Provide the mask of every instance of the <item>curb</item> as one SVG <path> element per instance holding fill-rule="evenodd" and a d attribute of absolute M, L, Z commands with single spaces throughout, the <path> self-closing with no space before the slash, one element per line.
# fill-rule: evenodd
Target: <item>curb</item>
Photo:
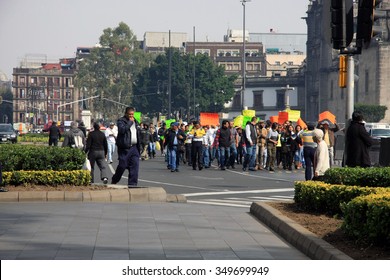
<path fill-rule="evenodd" d="M 10 192 L 6 192 L 0 193 L 0 202 L 59 202 L 128 202 L 132 203 L 145 202 L 178 202 L 185 203 L 186 201 L 185 197 L 181 195 L 173 195 L 167 194 L 165 190 L 161 187 L 128 188 L 127 186 L 122 186 L 118 185 L 113 189 L 90 191 L 32 191 Z"/>
<path fill-rule="evenodd" d="M 285 216 L 278 210 L 265 203 L 259 202 L 253 202 L 250 208 L 250 213 L 260 220 L 288 242 L 310 258 L 318 260 L 351 260 L 353 259 L 336 248 L 320 238 L 305 228 L 289 218 Z"/>

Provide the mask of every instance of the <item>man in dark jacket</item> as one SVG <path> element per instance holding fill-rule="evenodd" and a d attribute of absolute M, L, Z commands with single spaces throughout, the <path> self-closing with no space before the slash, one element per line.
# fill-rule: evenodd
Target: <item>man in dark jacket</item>
<path fill-rule="evenodd" d="M 49 129 L 49 146 L 58 146 L 58 142 L 61 137 L 61 134 L 59 128 L 57 126 L 56 122 L 52 122 L 52 124 L 50 128 Z"/>
<path fill-rule="evenodd" d="M 93 123 L 93 131 L 88 134 L 86 149 L 87 156 L 90 162 L 91 167 L 91 171 L 92 183 L 94 182 L 94 173 L 95 161 L 100 169 L 101 175 L 101 179 L 105 185 L 108 183 L 108 168 L 106 160 L 108 149 L 107 139 L 104 133 L 100 131 L 100 125 L 97 123 Z"/>
<path fill-rule="evenodd" d="M 355 111 L 352 115 L 352 120 L 346 132 L 346 159 L 345 164 L 349 167 L 358 167 L 356 166 L 365 167 L 371 167 L 371 162 L 369 154 L 369 148 L 372 144 L 372 140 L 369 134 L 366 130 L 364 126 L 362 113 L 359 111 Z"/>
<path fill-rule="evenodd" d="M 125 111 L 125 115 L 117 121 L 118 133 L 117 142 L 119 161 L 115 174 L 113 175 L 111 183 L 115 184 L 119 182 L 125 170 L 128 169 L 129 171 L 128 182 L 128 187 L 136 187 L 138 183 L 139 163 L 140 154 L 141 150 L 141 143 L 140 126 L 138 122 L 134 117 L 135 109 L 132 107 L 127 107 Z"/>
<path fill-rule="evenodd" d="M 226 168 L 225 166 L 229 164 L 228 161 L 230 157 L 231 134 L 231 131 L 229 127 L 229 121 L 225 120 L 222 123 L 221 128 L 217 131 L 216 136 L 216 140 L 218 144 L 218 148 L 220 159 L 220 166 L 221 170 L 225 170 Z"/>
<path fill-rule="evenodd" d="M 179 125 L 176 121 L 173 125 L 172 129 L 169 129 L 167 134 L 166 135 L 166 143 L 168 150 L 168 166 L 171 170 L 171 172 L 178 172 L 179 170 L 179 163 L 180 153 L 179 148 L 180 146 L 184 146 L 184 142 L 186 138 L 185 134 L 182 130 L 178 128 Z"/>

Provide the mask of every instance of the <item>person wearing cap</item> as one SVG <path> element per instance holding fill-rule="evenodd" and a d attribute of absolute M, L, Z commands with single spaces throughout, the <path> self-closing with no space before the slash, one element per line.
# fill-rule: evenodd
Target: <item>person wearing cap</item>
<path fill-rule="evenodd" d="M 179 170 L 180 156 L 179 146 L 184 146 L 184 142 L 186 138 L 185 132 L 180 129 L 179 128 L 179 124 L 178 122 L 174 122 L 171 127 L 166 134 L 165 139 L 165 143 L 167 147 L 168 159 L 168 166 L 172 173 L 173 172 L 178 172 Z"/>
<path fill-rule="evenodd" d="M 317 180 L 321 181 L 322 180 L 325 173 L 330 167 L 329 158 L 328 146 L 327 145 L 323 139 L 324 135 L 323 131 L 320 129 L 315 129 L 313 132 L 313 142 L 317 143 L 317 147 L 314 156 L 314 162 L 313 166 L 314 174 L 313 180 Z"/>
<path fill-rule="evenodd" d="M 265 127 L 265 122 L 262 120 L 260 120 L 257 125 L 258 133 L 257 131 L 258 139 L 257 144 L 258 148 L 257 157 L 257 168 L 258 170 L 262 170 L 264 168 L 264 164 L 266 156 L 266 150 L 267 152 L 266 145 L 266 140 L 268 132 L 268 131 Z"/>
<path fill-rule="evenodd" d="M 108 149 L 107 157 L 107 161 L 110 165 L 113 162 L 112 157 L 115 151 L 116 141 L 117 133 L 117 129 L 115 129 L 115 124 L 114 122 L 110 122 L 109 127 L 107 127 L 105 131 L 105 135 L 107 139 Z"/>
<path fill-rule="evenodd" d="M 321 128 L 324 133 L 324 140 L 328 147 L 330 163 L 330 167 L 331 166 L 333 165 L 334 157 L 334 150 L 335 138 L 334 133 L 338 131 L 339 131 L 339 127 L 336 122 L 335 125 L 334 123 L 335 127 L 331 128 L 329 127 L 330 125 L 329 121 L 325 120 L 322 120 L 317 128 Z"/>
<path fill-rule="evenodd" d="M 194 125 L 193 129 L 189 132 L 188 136 L 192 138 L 192 148 L 191 152 L 192 158 L 192 167 L 195 171 L 198 164 L 198 169 L 201 170 L 203 169 L 203 159 L 202 155 L 203 147 L 203 137 L 206 133 L 204 129 L 203 129 L 198 121 L 194 121 L 193 125 Z"/>

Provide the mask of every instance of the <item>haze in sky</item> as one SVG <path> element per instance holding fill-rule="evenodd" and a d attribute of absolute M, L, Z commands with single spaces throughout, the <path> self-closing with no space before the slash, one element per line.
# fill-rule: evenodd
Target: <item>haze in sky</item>
<path fill-rule="evenodd" d="M 196 31 L 196 41 L 223 41 L 223 36 L 227 34 L 228 29 L 243 29 L 243 6 L 239 0 L 89 0 L 0 0 L 0 68 L 11 80 L 12 76 L 12 69 L 19 66 L 20 62 L 26 55 L 33 54 L 46 55 L 49 61 L 58 61 L 59 58 L 74 57 L 77 47 L 81 46 L 90 47 L 99 42 L 99 38 L 105 28 L 116 28 L 121 21 L 125 22 L 136 35 L 138 40 L 142 40 L 145 32 L 184 32 L 188 34 L 188 40 L 193 41 L 193 26 Z M 301 18 L 306 16 L 309 0 L 253 0 L 246 3 L 246 29 L 251 33 L 266 33 L 272 30 L 281 33 L 307 33 L 306 21 Z"/>

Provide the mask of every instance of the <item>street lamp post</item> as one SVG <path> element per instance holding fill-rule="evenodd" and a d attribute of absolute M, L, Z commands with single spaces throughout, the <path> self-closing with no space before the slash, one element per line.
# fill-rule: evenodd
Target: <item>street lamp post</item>
<path fill-rule="evenodd" d="M 59 108 L 64 106 L 76 103 L 82 101 L 96 98 L 100 96 L 101 95 L 99 95 L 91 97 L 78 100 L 66 103 L 65 103 L 58 105 L 56 111 L 57 121 L 59 121 Z"/>
<path fill-rule="evenodd" d="M 245 94 L 246 82 L 246 39 L 245 22 L 246 22 L 245 18 L 246 6 L 246 2 L 250 2 L 252 0 L 241 0 L 241 1 L 243 8 L 243 42 L 242 61 L 242 88 L 241 97 L 242 109 L 244 109 Z"/>
<path fill-rule="evenodd" d="M 282 87 L 283 90 L 285 90 L 285 110 L 289 110 L 290 109 L 289 94 L 288 92 L 291 90 L 295 90 L 295 88 L 294 87 L 290 87 L 288 84 L 286 87 Z"/>

